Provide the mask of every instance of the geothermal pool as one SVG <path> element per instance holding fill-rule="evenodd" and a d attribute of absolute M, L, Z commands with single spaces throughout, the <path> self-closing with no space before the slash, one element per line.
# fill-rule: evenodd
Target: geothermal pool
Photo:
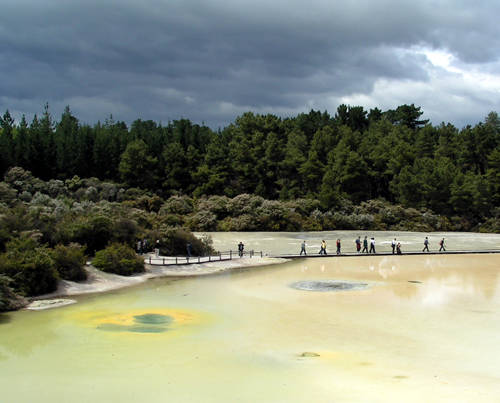
<path fill-rule="evenodd" d="M 402 256 L 304 259 L 278 265 L 248 269 L 207 277 L 151 280 L 138 286 L 106 294 L 77 297 L 78 304 L 45 311 L 23 311 L 0 315 L 0 394 L 2 402 L 254 402 L 398 402 L 497 401 L 500 394 L 500 255 L 440 255 L 436 256 Z"/>

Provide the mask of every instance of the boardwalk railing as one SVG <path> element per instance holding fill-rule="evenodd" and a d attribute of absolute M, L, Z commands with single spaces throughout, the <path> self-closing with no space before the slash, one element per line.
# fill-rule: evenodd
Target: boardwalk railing
<path fill-rule="evenodd" d="M 238 251 L 231 251 L 219 252 L 205 256 L 151 256 L 151 255 L 145 258 L 145 263 L 152 265 L 166 266 L 169 265 L 180 265 L 197 264 L 220 261 L 225 261 L 247 257 L 253 258 L 254 256 L 263 257 L 263 251 L 256 252 L 252 250 L 250 251 L 244 251 L 241 256 Z"/>

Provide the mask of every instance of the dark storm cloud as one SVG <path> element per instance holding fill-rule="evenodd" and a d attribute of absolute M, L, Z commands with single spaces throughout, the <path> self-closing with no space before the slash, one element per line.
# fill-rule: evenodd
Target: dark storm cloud
<path fill-rule="evenodd" d="M 428 46 L 447 50 L 466 63 L 490 63 L 488 69 L 495 71 L 500 49 L 496 19 L 500 7 L 492 2 L 471 3 L 464 2 L 351 1 L 336 5 L 329 1 L 178 1 L 172 0 L 67 2 L 63 1 L 5 0 L 0 20 L 0 108 L 30 115 L 40 111 L 45 100 L 58 112 L 68 103 L 81 120 L 92 123 L 112 113 L 116 118 L 128 121 L 138 118 L 164 121 L 184 117 L 216 126 L 226 124 L 247 108 L 259 111 L 304 111 L 311 105 L 334 112 L 330 101 L 354 94 L 370 94 L 379 79 L 422 82 L 429 81 L 430 63 L 423 54 L 406 51 L 414 47 Z M 405 102 L 416 102 L 410 96 Z"/>

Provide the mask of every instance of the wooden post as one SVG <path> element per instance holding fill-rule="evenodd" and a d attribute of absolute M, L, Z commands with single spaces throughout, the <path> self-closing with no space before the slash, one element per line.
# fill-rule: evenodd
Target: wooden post
<path fill-rule="evenodd" d="M 149 258 L 149 264 L 151 264 L 151 255 Z"/>
<path fill-rule="evenodd" d="M 200 256 L 198 256 L 198 263 L 200 263 Z"/>
<path fill-rule="evenodd" d="M 232 260 L 232 250 L 228 251 L 230 252 L 230 260 Z"/>
<path fill-rule="evenodd" d="M 219 260 L 222 260 L 221 254 L 219 251 Z"/>
<path fill-rule="evenodd" d="M 178 258 L 176 255 L 175 262 L 176 266 L 178 263 Z"/>
<path fill-rule="evenodd" d="M 163 265 L 165 265 L 165 258 L 161 259 L 163 260 Z"/>
<path fill-rule="evenodd" d="M 211 262 L 211 255 L 209 255 L 209 262 Z"/>
<path fill-rule="evenodd" d="M 260 256 L 262 259 L 263 256 L 262 251 L 260 251 Z"/>
<path fill-rule="evenodd" d="M 189 258 L 187 255 L 186 260 L 187 264 L 189 264 Z"/>

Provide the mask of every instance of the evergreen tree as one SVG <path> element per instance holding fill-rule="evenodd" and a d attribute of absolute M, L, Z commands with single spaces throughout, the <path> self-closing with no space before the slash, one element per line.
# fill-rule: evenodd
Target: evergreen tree
<path fill-rule="evenodd" d="M 56 162 L 57 170 L 60 177 L 67 178 L 72 177 L 77 173 L 78 151 L 78 144 L 77 140 L 79 131 L 79 124 L 77 119 L 71 113 L 69 106 L 66 106 L 59 123 L 57 124 L 55 132 Z"/>
<path fill-rule="evenodd" d="M 140 139 L 130 142 L 121 157 L 119 166 L 119 170 L 122 180 L 128 185 L 132 187 L 147 188 L 152 186 L 156 181 L 156 174 L 155 176 L 158 161 L 157 159 L 149 155 L 147 145 L 143 140 Z"/>
<path fill-rule="evenodd" d="M 302 186 L 302 182 L 298 171 L 300 166 L 306 161 L 307 145 L 307 139 L 302 131 L 295 129 L 289 134 L 285 150 L 285 155 L 280 165 L 280 178 L 278 182 L 281 188 L 280 191 L 280 199 L 285 200 L 297 198 L 303 195 Z"/>
<path fill-rule="evenodd" d="M 3 175 L 9 167 L 13 164 L 14 160 L 13 145 L 13 141 L 14 121 L 7 109 L 2 117 L 0 117 L 0 175 Z"/>

